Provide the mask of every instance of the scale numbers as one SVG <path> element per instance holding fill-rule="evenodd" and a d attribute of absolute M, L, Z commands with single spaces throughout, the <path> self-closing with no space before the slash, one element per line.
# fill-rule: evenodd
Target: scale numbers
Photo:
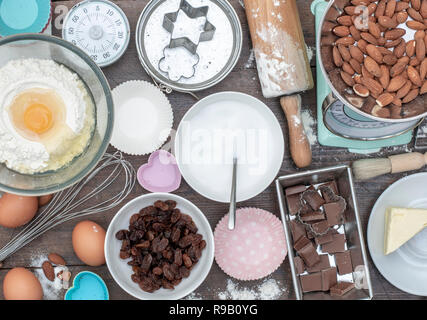
<path fill-rule="evenodd" d="M 118 60 L 124 53 L 129 43 L 130 33 L 130 29 L 128 20 L 124 13 L 118 6 L 111 2 L 106 0 L 86 0 L 75 5 L 65 17 L 62 35 L 64 39 L 74 44 L 84 51 L 101 67 L 107 66 Z"/>

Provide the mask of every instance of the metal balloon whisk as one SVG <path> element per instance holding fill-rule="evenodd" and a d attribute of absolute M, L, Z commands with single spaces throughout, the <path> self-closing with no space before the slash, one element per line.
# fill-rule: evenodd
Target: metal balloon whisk
<path fill-rule="evenodd" d="M 75 185 L 56 194 L 48 205 L 40 211 L 36 217 L 22 230 L 9 241 L 0 251 L 0 262 L 44 233 L 58 225 L 75 218 L 94 214 L 106 211 L 113 208 L 122 202 L 130 193 L 135 185 L 136 177 L 136 173 L 133 167 L 123 156 L 119 151 L 112 154 L 106 153 L 101 159 L 97 167 L 85 178 Z M 91 180 L 103 172 L 103 179 L 89 190 L 83 190 Z M 108 187 L 119 180 L 123 180 L 123 184 L 117 193 L 112 193 Z M 89 200 L 94 198 L 100 193 L 107 190 L 107 199 L 99 202 Z"/>

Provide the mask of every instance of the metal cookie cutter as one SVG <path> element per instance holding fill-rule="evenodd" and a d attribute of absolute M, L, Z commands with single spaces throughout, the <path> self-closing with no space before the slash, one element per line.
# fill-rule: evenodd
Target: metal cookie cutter
<path fill-rule="evenodd" d="M 184 47 L 192 54 L 197 56 L 197 62 L 193 65 L 192 76 L 185 76 L 185 78 L 190 78 L 194 76 L 195 71 L 195 67 L 198 63 L 200 59 L 196 52 L 197 52 L 198 44 L 203 41 L 211 41 L 217 28 L 207 20 L 207 14 L 210 6 L 193 7 L 185 0 L 181 0 L 178 11 L 165 14 L 163 21 L 163 26 L 171 35 L 171 39 L 169 45 L 163 50 L 163 56 L 160 60 L 158 65 L 160 70 L 168 74 L 169 79 L 175 81 L 180 80 L 170 79 L 168 70 L 161 69 L 162 62 L 166 57 L 165 51 L 169 48 L 171 49 L 179 47 Z M 203 31 L 200 33 L 198 42 L 196 44 L 187 37 L 182 37 L 174 39 L 172 37 L 178 15 L 181 10 L 191 19 L 196 19 L 201 17 L 205 17 L 205 23 L 203 27 Z"/>

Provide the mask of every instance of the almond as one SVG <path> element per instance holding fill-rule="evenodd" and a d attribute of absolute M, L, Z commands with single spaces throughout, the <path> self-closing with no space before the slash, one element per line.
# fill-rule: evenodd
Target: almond
<path fill-rule="evenodd" d="M 405 53 L 406 49 L 406 45 L 405 41 L 402 40 L 399 45 L 394 48 L 393 52 L 396 57 L 399 58 L 403 57 Z"/>
<path fill-rule="evenodd" d="M 346 46 L 349 46 L 354 44 L 355 40 L 351 37 L 343 37 L 341 38 L 340 38 L 335 42 L 338 46 L 338 44 L 342 44 Z"/>
<path fill-rule="evenodd" d="M 403 59 L 408 57 L 402 57 L 402 58 L 398 60 L 396 64 L 393 66 L 392 67 L 390 71 L 390 76 L 393 77 L 397 76 L 398 75 L 404 71 L 409 62 L 409 58 L 407 59 Z"/>
<path fill-rule="evenodd" d="M 55 274 L 54 269 L 52 265 L 49 261 L 44 261 L 42 265 L 42 269 L 44 273 L 44 274 L 49 281 L 54 281 L 55 277 Z"/>
<path fill-rule="evenodd" d="M 372 22 L 369 22 L 368 27 L 369 32 L 377 39 L 381 37 L 381 31 L 379 27 L 376 23 Z"/>
<path fill-rule="evenodd" d="M 385 16 L 387 16 L 391 18 L 394 14 L 396 7 L 396 0 L 389 0 L 387 3 L 385 10 Z"/>
<path fill-rule="evenodd" d="M 423 0 L 421 5 L 420 12 L 420 13 L 423 18 L 427 18 L 427 1 L 425 0 Z"/>
<path fill-rule="evenodd" d="M 407 11 L 408 14 L 412 19 L 423 23 L 423 18 L 420 13 L 413 8 L 408 8 Z"/>
<path fill-rule="evenodd" d="M 384 65 L 380 65 L 380 68 L 382 73 L 381 77 L 378 78 L 379 81 L 385 90 L 388 86 L 390 81 L 389 69 L 388 67 Z"/>
<path fill-rule="evenodd" d="M 392 102 L 390 103 L 394 106 L 402 107 L 400 106 L 402 106 L 402 102 L 401 99 L 397 98 L 394 98 Z"/>
<path fill-rule="evenodd" d="M 352 25 L 352 26 L 349 27 L 349 29 L 351 36 L 356 40 L 354 41 L 359 41 L 361 39 L 360 32 L 356 27 Z"/>
<path fill-rule="evenodd" d="M 409 4 L 403 1 L 398 1 L 396 5 L 396 12 L 399 12 L 407 9 L 408 7 L 409 9 Z"/>
<path fill-rule="evenodd" d="M 425 24 L 418 21 L 412 20 L 406 22 L 407 27 L 414 30 L 425 30 L 426 28 Z"/>
<path fill-rule="evenodd" d="M 378 23 L 382 26 L 388 29 L 396 27 L 396 23 L 395 22 L 391 17 L 385 16 L 379 16 L 378 19 Z"/>
<path fill-rule="evenodd" d="M 348 15 L 352 16 L 356 14 L 356 6 L 348 6 L 344 8 L 344 10 Z"/>
<path fill-rule="evenodd" d="M 410 80 L 405 80 L 405 84 L 398 90 L 396 94 L 396 98 L 400 98 L 400 99 L 404 97 L 408 94 L 411 89 L 412 83 Z"/>
<path fill-rule="evenodd" d="M 383 62 L 388 65 L 390 66 L 394 65 L 397 61 L 398 60 L 396 56 L 392 54 L 388 54 L 390 55 L 385 55 L 383 58 Z"/>
<path fill-rule="evenodd" d="M 408 57 L 412 57 L 415 53 L 415 47 L 416 43 L 415 40 L 410 40 L 406 45 L 406 54 Z"/>
<path fill-rule="evenodd" d="M 406 80 L 403 76 L 396 76 L 390 80 L 390 82 L 387 88 L 385 89 L 389 92 L 393 92 L 397 91 L 405 85 L 407 81 Z"/>
<path fill-rule="evenodd" d="M 378 18 L 381 16 L 384 16 L 386 7 L 386 0 L 381 0 L 377 5 L 377 7 L 375 13 L 375 17 Z"/>
<path fill-rule="evenodd" d="M 358 95 L 362 97 L 368 97 L 370 93 L 369 91 L 364 85 L 360 84 L 355 84 L 353 87 L 353 91 Z"/>
<path fill-rule="evenodd" d="M 343 64 L 343 60 L 339 51 L 337 47 L 335 46 L 333 46 L 332 50 L 332 54 L 334 63 L 337 67 L 341 67 Z"/>
<path fill-rule="evenodd" d="M 341 77 L 346 84 L 351 87 L 355 84 L 355 83 L 351 75 L 343 71 L 340 72 Z"/>
<path fill-rule="evenodd" d="M 377 62 L 369 56 L 367 56 L 364 61 L 364 65 L 368 72 L 369 72 L 376 77 L 380 77 L 382 73 L 381 74 L 381 70 Z"/>
<path fill-rule="evenodd" d="M 344 15 L 342 16 L 341 16 L 337 18 L 337 22 L 341 25 L 345 26 L 349 26 L 353 25 L 353 23 L 351 17 L 352 16 Z"/>
<path fill-rule="evenodd" d="M 403 11 L 396 13 L 396 19 L 399 24 L 401 24 L 407 21 L 408 17 L 408 13 L 404 11 Z"/>
<path fill-rule="evenodd" d="M 372 110 L 371 114 L 378 117 L 383 118 L 388 118 L 390 117 L 390 113 L 389 109 L 381 107 L 382 106 L 377 105 L 376 104 Z"/>
<path fill-rule="evenodd" d="M 386 48 L 381 46 L 377 47 L 377 48 L 381 53 L 382 54 L 385 56 L 386 55 L 393 55 L 393 52 Z"/>
<path fill-rule="evenodd" d="M 371 34 L 366 32 L 362 32 L 361 34 L 361 38 L 365 40 L 366 42 L 376 45 L 378 45 L 377 39 L 372 35 Z"/>
<path fill-rule="evenodd" d="M 358 41 L 357 44 L 358 48 L 364 53 L 367 54 L 366 47 L 368 43 L 363 39 L 362 39 Z"/>
<path fill-rule="evenodd" d="M 52 263 L 56 265 L 60 265 L 65 266 L 66 264 L 65 259 L 64 261 L 63 257 L 58 254 L 54 253 L 50 253 L 48 256 L 48 260 Z"/>
<path fill-rule="evenodd" d="M 403 41 L 405 41 L 401 38 L 397 39 L 387 42 L 384 46 L 387 48 L 392 48 L 398 46 Z"/>
<path fill-rule="evenodd" d="M 368 7 L 368 13 L 370 17 L 374 12 L 375 14 L 375 12 L 377 8 L 377 4 L 373 2 L 369 4 Z"/>
<path fill-rule="evenodd" d="M 420 65 L 420 76 L 421 80 L 424 80 L 427 74 L 427 58 L 424 58 Z"/>
<path fill-rule="evenodd" d="M 421 9 L 421 1 L 419 0 L 413 0 L 409 1 L 411 2 L 412 9 L 413 8 L 418 11 Z"/>
<path fill-rule="evenodd" d="M 350 59 L 349 63 L 350 65 L 356 73 L 361 74 L 362 72 L 362 70 L 360 62 L 358 62 L 358 61 L 354 59 Z"/>
<path fill-rule="evenodd" d="M 347 73 L 351 75 L 351 76 L 354 75 L 355 71 L 354 70 L 348 62 L 344 62 L 342 66 L 342 70 Z"/>
<path fill-rule="evenodd" d="M 351 56 L 349 50 L 346 46 L 342 45 L 338 45 L 338 49 L 340 54 L 341 54 L 342 59 L 345 61 L 349 61 L 351 58 Z"/>
<path fill-rule="evenodd" d="M 421 87 L 422 83 L 420 76 L 417 70 L 412 66 L 408 66 L 407 71 L 408 77 L 411 82 L 418 87 Z"/>
<path fill-rule="evenodd" d="M 415 33 L 414 38 L 416 40 L 420 39 L 424 39 L 424 38 L 426 35 L 425 31 L 421 30 L 417 30 Z"/>
<path fill-rule="evenodd" d="M 380 107 L 384 107 L 388 105 L 394 100 L 394 96 L 390 93 L 387 92 L 382 94 L 377 98 L 376 102 Z"/>
<path fill-rule="evenodd" d="M 400 38 L 404 35 L 406 34 L 406 30 L 401 28 L 396 28 L 385 32 L 384 35 L 385 39 L 388 40 L 395 40 Z"/>
<path fill-rule="evenodd" d="M 351 56 L 355 59 L 360 63 L 362 63 L 364 59 L 364 55 L 362 51 L 356 46 L 352 46 L 349 48 Z"/>
<path fill-rule="evenodd" d="M 361 84 L 361 81 L 362 75 L 358 74 L 356 74 L 353 78 L 356 84 Z"/>
<path fill-rule="evenodd" d="M 409 65 L 413 67 L 417 67 L 420 63 L 420 61 L 415 57 L 411 58 L 411 59 L 409 63 Z"/>
<path fill-rule="evenodd" d="M 362 84 L 366 87 L 374 94 L 380 95 L 383 91 L 382 85 L 377 81 L 371 78 L 363 77 L 362 78 Z"/>
<path fill-rule="evenodd" d="M 416 47 L 415 52 L 416 56 L 419 61 L 423 61 L 425 57 L 426 51 L 426 49 L 425 44 L 423 39 L 417 39 L 416 42 Z"/>
<path fill-rule="evenodd" d="M 366 47 L 367 54 L 378 63 L 381 64 L 383 61 L 383 56 L 376 46 L 372 45 L 373 44 L 368 44 Z M 363 52 L 362 54 L 362 61 L 363 59 Z"/>
<path fill-rule="evenodd" d="M 427 91 L 427 81 L 424 81 L 424 82 L 420 89 L 420 93 L 421 95 L 426 93 Z"/>
<path fill-rule="evenodd" d="M 346 26 L 338 26 L 333 29 L 333 33 L 339 37 L 345 37 L 350 35 L 350 32 L 348 27 Z"/>
<path fill-rule="evenodd" d="M 407 103 L 413 100 L 417 97 L 419 93 L 419 89 L 417 87 L 416 89 L 412 89 L 402 100 L 403 103 Z"/>

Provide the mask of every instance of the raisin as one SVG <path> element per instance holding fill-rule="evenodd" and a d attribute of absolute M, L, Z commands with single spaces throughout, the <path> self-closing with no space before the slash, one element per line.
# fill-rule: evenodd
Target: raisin
<path fill-rule="evenodd" d="M 116 235 L 116 239 L 118 240 L 122 240 L 126 239 L 128 232 L 127 230 L 121 230 L 117 232 Z"/>
<path fill-rule="evenodd" d="M 171 239 L 171 240 L 173 243 L 177 243 L 179 240 L 181 236 L 181 231 L 177 228 L 176 228 L 172 230 Z"/>
<path fill-rule="evenodd" d="M 179 270 L 180 274 L 181 277 L 184 278 L 188 277 L 190 273 L 190 271 L 187 267 L 183 266 L 181 266 Z"/>
<path fill-rule="evenodd" d="M 121 250 L 120 253 L 120 258 L 122 259 L 126 259 L 130 258 L 131 255 L 130 254 L 128 251 L 125 251 Z"/>
<path fill-rule="evenodd" d="M 162 268 L 158 267 L 154 267 L 156 268 L 153 268 L 152 273 L 158 276 L 159 276 L 163 273 Z"/>
<path fill-rule="evenodd" d="M 169 208 L 168 204 L 160 200 L 159 200 L 154 203 L 154 207 L 155 207 L 163 211 L 165 211 L 169 210 Z"/>
<path fill-rule="evenodd" d="M 148 231 L 145 235 L 146 239 L 150 241 L 152 241 L 155 237 L 154 233 L 152 231 Z"/>
<path fill-rule="evenodd" d="M 179 240 L 178 244 L 180 246 L 178 247 L 185 248 L 192 244 L 192 237 L 189 235 L 187 235 L 183 237 Z"/>
<path fill-rule="evenodd" d="M 163 267 L 163 273 L 167 280 L 168 279 L 170 281 L 174 280 L 175 276 L 174 275 L 171 271 L 170 269 L 170 265 L 169 264 L 165 264 Z"/>
<path fill-rule="evenodd" d="M 132 215 L 130 219 L 130 224 L 133 224 L 131 225 L 135 224 L 136 221 L 140 218 L 140 214 L 138 213 L 133 215 Z"/>
<path fill-rule="evenodd" d="M 180 249 L 176 249 L 178 250 L 175 250 L 174 255 L 174 262 L 176 265 L 181 266 L 182 264 L 182 253 Z"/>
<path fill-rule="evenodd" d="M 142 261 L 141 268 L 144 271 L 148 271 L 151 265 L 151 263 L 153 259 L 151 255 L 152 254 L 149 254 L 145 255 L 145 256 Z"/>
<path fill-rule="evenodd" d="M 150 247 L 150 241 L 146 240 L 140 243 L 135 245 L 135 247 L 143 249 L 146 249 Z"/>
<path fill-rule="evenodd" d="M 185 266 L 185 267 L 190 268 L 192 265 L 192 261 L 190 257 L 186 254 L 183 254 L 182 257 L 183 262 Z"/>
<path fill-rule="evenodd" d="M 199 248 L 202 250 L 206 247 L 207 244 L 205 240 L 201 240 L 199 244 Z"/>

